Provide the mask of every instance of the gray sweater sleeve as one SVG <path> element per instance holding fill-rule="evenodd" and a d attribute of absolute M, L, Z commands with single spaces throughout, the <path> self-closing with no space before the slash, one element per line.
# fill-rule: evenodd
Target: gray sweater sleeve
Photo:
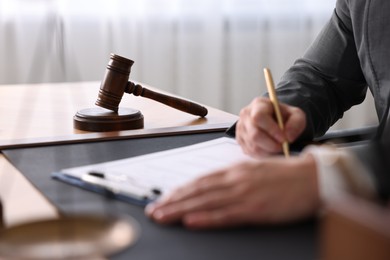
<path fill-rule="evenodd" d="M 338 1 L 333 16 L 307 51 L 302 58 L 298 59 L 295 63 L 283 76 L 278 84 L 277 93 L 280 101 L 295 106 L 299 107 L 307 114 L 307 126 L 299 141 L 307 141 L 322 135 L 339 119 L 343 116 L 344 112 L 352 106 L 360 103 L 364 100 L 367 90 L 367 84 L 363 75 L 359 61 L 353 35 L 351 22 L 348 18 L 348 9 L 346 4 L 340 4 L 345 1 Z"/>

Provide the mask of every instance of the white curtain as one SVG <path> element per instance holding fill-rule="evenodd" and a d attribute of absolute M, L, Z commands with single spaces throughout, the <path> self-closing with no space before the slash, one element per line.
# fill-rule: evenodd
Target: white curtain
<path fill-rule="evenodd" d="M 261 68 L 270 67 L 276 82 L 283 73 L 305 50 L 331 15 L 336 0 L 141 0 L 0 0 L 0 84 L 7 84 L 76 81 L 99 81 L 103 76 L 110 53 L 116 53 L 135 61 L 130 78 L 238 115 L 240 109 L 266 90 Z M 371 98 L 358 111 L 354 112 L 336 127 L 351 127 L 355 125 L 370 124 L 375 120 Z"/>

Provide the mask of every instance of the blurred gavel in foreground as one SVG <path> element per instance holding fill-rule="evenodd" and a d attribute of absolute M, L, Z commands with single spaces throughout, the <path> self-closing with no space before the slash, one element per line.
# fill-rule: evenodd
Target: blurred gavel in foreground
<path fill-rule="evenodd" d="M 201 117 L 205 117 L 208 112 L 206 108 L 193 102 L 155 92 L 129 81 L 130 72 L 134 61 L 128 59 L 112 53 L 111 57 L 106 69 L 105 75 L 100 87 L 99 95 L 95 104 L 100 107 L 110 110 L 111 111 L 95 108 L 85 109 L 78 111 L 74 118 L 74 128 L 89 131 L 112 131 L 143 128 L 143 117 L 139 110 L 124 108 L 119 109 L 119 104 L 124 93 L 127 93 L 148 98 L 159 102 L 179 110 Z"/>

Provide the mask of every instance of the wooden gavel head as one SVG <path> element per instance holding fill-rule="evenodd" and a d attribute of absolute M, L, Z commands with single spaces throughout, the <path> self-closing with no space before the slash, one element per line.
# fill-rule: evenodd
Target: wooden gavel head
<path fill-rule="evenodd" d="M 101 83 L 96 105 L 113 111 L 118 112 L 118 108 L 127 85 L 131 70 L 131 68 L 134 63 L 134 61 L 120 56 L 115 54 L 111 54 L 110 59 L 106 68 L 105 75 Z"/>

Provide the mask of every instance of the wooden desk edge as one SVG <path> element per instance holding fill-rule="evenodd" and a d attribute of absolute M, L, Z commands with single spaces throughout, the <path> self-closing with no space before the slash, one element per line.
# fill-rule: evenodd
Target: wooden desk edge
<path fill-rule="evenodd" d="M 81 134 L 75 134 L 67 136 L 42 137 L 38 138 L 32 138 L 9 140 L 0 141 L 0 150 L 32 147 L 54 145 L 66 144 L 83 143 L 101 141 L 117 140 L 126 139 L 147 137 L 166 136 L 185 134 L 202 133 L 224 131 L 234 123 L 227 123 L 213 124 L 172 127 L 149 129 L 130 130 L 117 132 L 100 132 Z"/>

